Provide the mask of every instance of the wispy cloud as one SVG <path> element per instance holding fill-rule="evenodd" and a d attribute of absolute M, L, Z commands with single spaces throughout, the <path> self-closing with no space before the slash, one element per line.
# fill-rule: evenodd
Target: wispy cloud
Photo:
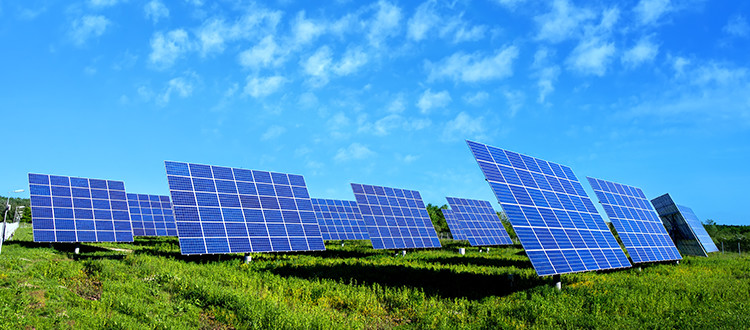
<path fill-rule="evenodd" d="M 650 37 L 644 37 L 639 40 L 638 43 L 624 53 L 622 59 L 622 63 L 631 68 L 639 66 L 644 63 L 653 61 L 659 51 L 659 45 L 652 42 Z"/>
<path fill-rule="evenodd" d="M 525 101 L 525 95 L 522 91 L 518 90 L 507 90 L 502 93 L 505 98 L 508 106 L 509 112 L 509 116 L 511 117 L 515 116 L 522 107 Z"/>
<path fill-rule="evenodd" d="M 438 15 L 435 10 L 436 1 L 432 0 L 428 0 L 418 6 L 413 16 L 408 20 L 407 27 L 407 34 L 409 38 L 415 41 L 420 41 L 426 38 L 429 31 L 439 24 L 441 19 Z"/>
<path fill-rule="evenodd" d="M 275 139 L 279 137 L 284 133 L 286 132 L 286 128 L 282 126 L 276 125 L 272 125 L 262 134 L 261 139 L 262 140 L 270 140 Z"/>
<path fill-rule="evenodd" d="M 578 8 L 566 0 L 556 0 L 551 3 L 551 11 L 545 14 L 539 15 L 534 18 L 540 28 L 535 39 L 556 43 L 572 38 L 580 32 L 580 24 L 595 17 L 594 13 L 590 9 Z"/>
<path fill-rule="evenodd" d="M 476 91 L 478 92 L 468 93 L 463 96 L 464 103 L 465 102 L 475 106 L 479 106 L 483 104 L 488 100 L 489 96 L 488 92 L 482 91 Z"/>
<path fill-rule="evenodd" d="M 181 98 L 186 98 L 191 96 L 199 79 L 198 75 L 193 72 L 188 72 L 183 75 L 169 80 L 163 92 L 157 97 L 157 104 L 161 106 L 166 106 L 170 101 L 173 95 L 175 95 Z"/>
<path fill-rule="evenodd" d="M 601 18 L 599 25 L 590 25 L 586 26 L 584 34 L 577 45 L 566 60 L 568 68 L 583 74 L 602 76 L 606 73 L 608 66 L 611 62 L 616 50 L 614 42 L 609 39 L 613 28 L 617 22 L 620 14 L 618 8 L 613 8 L 602 11 Z"/>
<path fill-rule="evenodd" d="M 273 35 L 268 35 L 261 40 L 258 44 L 240 53 L 238 57 L 239 62 L 243 67 L 256 69 L 270 67 L 275 67 L 282 64 L 285 58 L 283 52 L 275 41 Z"/>
<path fill-rule="evenodd" d="M 102 15 L 86 15 L 76 19 L 72 22 L 69 34 L 74 44 L 79 45 L 79 46 L 85 44 L 89 39 L 98 37 L 104 34 L 107 28 L 111 23 L 111 21 Z"/>
<path fill-rule="evenodd" d="M 501 50 L 497 50 L 494 55 L 485 56 L 479 53 L 468 54 L 461 52 L 456 53 L 436 63 L 426 62 L 426 69 L 429 71 L 428 80 L 451 79 L 455 81 L 470 82 L 477 82 L 500 79 L 508 77 L 513 74 L 513 62 L 518 56 L 519 52 L 517 46 L 509 46 Z"/>
<path fill-rule="evenodd" d="M 310 44 L 323 34 L 326 29 L 326 25 L 321 22 L 317 22 L 306 18 L 306 13 L 303 11 L 298 13 L 292 24 L 293 37 L 292 35 L 293 42 L 296 46 L 300 46 Z"/>
<path fill-rule="evenodd" d="M 560 66 L 550 63 L 552 62 L 550 58 L 552 57 L 551 51 L 547 48 L 540 48 L 535 54 L 532 66 L 534 69 L 532 76 L 536 78 L 537 82 L 536 84 L 539 91 L 537 102 L 544 104 L 548 95 L 553 92 L 555 88 L 555 84 L 560 73 Z"/>
<path fill-rule="evenodd" d="M 322 46 L 316 50 L 313 54 L 305 59 L 301 60 L 301 65 L 304 73 L 310 76 L 309 82 L 314 86 L 319 87 L 328 83 L 329 72 L 332 66 L 332 52 L 328 46 Z"/>
<path fill-rule="evenodd" d="M 154 25 L 163 18 L 168 18 L 170 13 L 168 8 L 161 2 L 157 0 L 152 0 L 144 5 L 144 12 L 146 19 L 150 19 Z"/>
<path fill-rule="evenodd" d="M 396 35 L 400 30 L 400 22 L 402 18 L 401 8 L 387 1 L 381 0 L 375 5 L 377 9 L 375 15 L 369 23 L 369 29 L 367 36 L 369 42 L 373 47 L 378 48 L 382 47 L 383 43 L 389 38 Z"/>
<path fill-rule="evenodd" d="M 640 0 L 634 9 L 638 22 L 642 25 L 647 25 L 656 23 L 661 17 L 670 12 L 673 8 L 669 0 Z"/>
<path fill-rule="evenodd" d="M 150 63 L 157 67 L 162 69 L 171 67 L 177 59 L 187 53 L 192 47 L 192 45 L 187 32 L 181 28 L 167 32 L 166 34 L 162 32 L 156 32 L 150 41 L 151 51 L 149 58 Z"/>
<path fill-rule="evenodd" d="M 437 1 L 429 0 L 420 5 L 416 10 L 414 14 L 407 22 L 407 37 L 414 41 L 421 41 L 425 39 L 433 32 L 439 36 L 453 43 L 457 43 L 469 41 L 474 41 L 482 39 L 487 31 L 487 27 L 483 25 L 472 25 L 468 23 L 462 18 L 463 14 L 461 13 L 456 14 L 454 9 L 450 8 L 444 13 L 439 13 Z"/>
<path fill-rule="evenodd" d="M 339 149 L 334 157 L 334 160 L 339 161 L 359 160 L 368 158 L 374 156 L 376 153 L 366 146 L 356 142 L 354 142 L 347 147 Z"/>
<path fill-rule="evenodd" d="M 100 8 L 108 7 L 113 6 L 119 3 L 121 1 L 119 0 L 89 0 L 88 2 L 91 7 Z"/>
<path fill-rule="evenodd" d="M 333 71 L 338 75 L 342 76 L 346 76 L 355 73 L 366 64 L 369 62 L 369 55 L 360 48 L 355 47 L 347 49 L 340 61 L 333 67 Z"/>
<path fill-rule="evenodd" d="M 750 36 L 750 26 L 747 21 L 743 15 L 737 15 L 730 18 L 726 25 L 722 29 L 724 33 L 728 34 L 731 36 L 744 38 Z"/>
<path fill-rule="evenodd" d="M 465 112 L 459 112 L 455 118 L 447 122 L 445 125 L 442 138 L 446 141 L 450 141 L 460 139 L 480 139 L 484 136 L 485 129 L 483 125 L 484 117 L 473 117 Z"/>
<path fill-rule="evenodd" d="M 448 91 L 442 91 L 433 93 L 430 89 L 426 89 L 423 93 L 417 103 L 417 105 L 420 109 L 421 113 L 425 114 L 429 113 L 431 109 L 436 108 L 442 108 L 447 106 L 452 100 L 450 95 Z"/>
<path fill-rule="evenodd" d="M 277 76 L 259 77 L 249 77 L 247 83 L 244 88 L 244 92 L 245 94 L 255 98 L 261 98 L 269 95 L 274 93 L 279 90 L 286 81 L 284 77 L 276 75 Z"/>

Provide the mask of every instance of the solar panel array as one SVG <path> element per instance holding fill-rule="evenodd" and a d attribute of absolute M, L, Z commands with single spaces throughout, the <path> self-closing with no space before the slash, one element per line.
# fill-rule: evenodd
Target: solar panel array
<path fill-rule="evenodd" d="M 29 173 L 28 177 L 29 181 L 33 232 L 35 242 L 133 242 L 133 237 L 124 184 L 122 181 L 105 180 Z"/>
<path fill-rule="evenodd" d="M 127 197 L 133 232 L 133 236 L 177 236 L 177 230 L 171 203 L 169 196 L 152 195 L 128 193 Z"/>
<path fill-rule="evenodd" d="M 467 240 L 466 236 L 463 232 L 462 226 L 459 221 L 454 212 L 448 209 L 440 209 L 445 219 L 454 240 Z"/>
<path fill-rule="evenodd" d="M 256 252 L 326 250 L 323 241 L 304 179 L 298 175 L 178 162 L 166 161 L 165 165 L 172 199 L 181 251 L 184 254 L 243 253 Z"/>
<path fill-rule="evenodd" d="M 322 236 L 324 240 L 367 240 L 369 237 L 362 215 L 355 201 L 324 199 L 313 198 L 312 203 Z"/>
<path fill-rule="evenodd" d="M 668 193 L 651 200 L 652 203 L 681 253 L 690 255 L 707 256 L 707 252 L 716 252 L 718 249 L 695 214 L 690 208 L 676 204 Z"/>
<path fill-rule="evenodd" d="M 589 182 L 608 216 L 612 222 L 623 244 L 628 251 L 633 262 L 637 263 L 672 260 L 678 260 L 682 258 L 677 248 L 664 227 L 657 213 L 640 188 L 594 178 L 588 177 Z"/>
<path fill-rule="evenodd" d="M 365 185 L 352 183 L 352 187 L 358 206 L 366 224 L 369 236 L 375 249 L 392 249 L 415 248 L 440 247 L 440 242 L 426 210 L 420 194 L 416 191 L 378 186 Z"/>
<path fill-rule="evenodd" d="M 453 213 L 457 219 L 461 227 L 463 233 L 472 246 L 503 245 L 508 245 L 513 244 L 501 221 L 490 202 L 486 201 L 449 197 L 446 197 Z"/>
<path fill-rule="evenodd" d="M 521 242 L 538 275 L 548 275 L 604 269 L 631 267 L 630 263 L 606 224 L 600 216 L 577 178 L 569 167 L 475 142 L 467 141 L 468 145 Z"/>

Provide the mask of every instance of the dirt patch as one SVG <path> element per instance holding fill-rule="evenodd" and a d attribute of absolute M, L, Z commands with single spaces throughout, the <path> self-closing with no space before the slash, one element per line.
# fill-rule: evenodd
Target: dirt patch
<path fill-rule="evenodd" d="M 90 277 L 82 271 L 80 275 L 70 279 L 67 286 L 69 289 L 81 297 L 85 299 L 90 300 L 97 301 L 101 299 L 102 289 L 102 282 L 94 278 Z"/>
<path fill-rule="evenodd" d="M 210 329 L 213 330 L 233 330 L 237 328 L 230 326 L 222 323 L 216 319 L 215 315 L 209 312 L 202 312 L 200 316 L 201 325 L 200 330 L 206 330 Z"/>
<path fill-rule="evenodd" d="M 34 291 L 29 292 L 30 297 L 31 295 L 32 300 L 29 304 L 29 308 L 34 309 L 42 308 L 46 306 L 45 290 L 36 290 Z"/>

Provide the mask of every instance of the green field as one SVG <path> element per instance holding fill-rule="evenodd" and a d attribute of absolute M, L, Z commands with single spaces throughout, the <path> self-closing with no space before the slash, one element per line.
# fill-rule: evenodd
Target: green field
<path fill-rule="evenodd" d="M 412 328 L 747 328 L 750 323 L 750 258 L 733 253 L 715 254 L 708 258 L 688 257 L 679 264 L 656 264 L 637 269 L 562 275 L 563 291 L 554 290 L 551 277 L 537 277 L 521 247 L 495 247 L 488 253 L 450 241 L 443 241 L 444 249 L 411 251 L 405 257 L 395 256 L 393 251 L 375 251 L 365 242 L 330 242 L 325 252 L 306 253 L 256 254 L 250 264 L 244 264 L 241 254 L 192 257 L 181 256 L 176 238 L 137 238 L 134 244 L 85 244 L 79 256 L 72 254 L 72 245 L 35 244 L 28 225 L 20 229 L 13 241 L 5 242 L 0 257 L 0 328 L 16 329 L 31 328 L 204 328 L 208 329 L 257 328 L 289 329 Z M 466 255 L 458 255 L 457 247 L 467 247 Z"/>

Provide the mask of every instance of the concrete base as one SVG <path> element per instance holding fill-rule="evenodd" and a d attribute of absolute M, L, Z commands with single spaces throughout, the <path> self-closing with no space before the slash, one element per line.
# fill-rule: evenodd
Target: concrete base
<path fill-rule="evenodd" d="M 246 264 L 251 262 L 252 260 L 252 258 L 250 254 L 248 253 L 247 252 L 244 256 L 244 263 Z"/>
<path fill-rule="evenodd" d="M 465 255 L 465 248 L 460 248 L 458 249 L 459 253 L 459 254 L 464 255 Z"/>

